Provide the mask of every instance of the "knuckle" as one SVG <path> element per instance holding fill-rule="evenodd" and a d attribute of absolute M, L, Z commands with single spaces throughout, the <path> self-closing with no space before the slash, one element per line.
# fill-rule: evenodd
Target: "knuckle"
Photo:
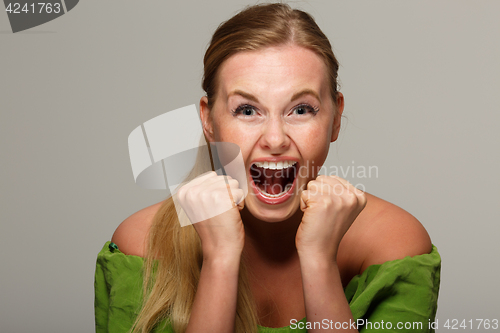
<path fill-rule="evenodd" d="M 352 205 L 356 203 L 357 203 L 357 198 L 355 194 L 350 191 L 345 191 L 343 198 L 343 199 L 348 205 Z"/>
<path fill-rule="evenodd" d="M 331 189 L 334 195 L 338 195 L 339 196 L 343 195 L 345 191 L 345 187 L 342 184 L 338 183 L 334 185 L 329 189 Z"/>
<path fill-rule="evenodd" d="M 357 200 L 357 196 L 356 195 L 353 191 L 349 190 L 347 190 L 346 189 L 345 194 L 348 200 Z"/>
<path fill-rule="evenodd" d="M 186 192 L 186 188 L 185 185 L 181 187 L 180 187 L 177 192 L 177 196 L 180 198 L 183 198 L 184 197 Z"/>
<path fill-rule="evenodd" d="M 304 190 L 303 192 L 302 190 L 301 196 L 303 200 L 306 200 L 310 198 L 311 196 L 311 192 L 308 190 Z"/>
<path fill-rule="evenodd" d="M 209 200 L 212 196 L 212 191 L 206 191 L 208 190 L 202 191 L 204 190 L 200 191 L 199 191 L 198 195 L 195 196 L 193 193 L 192 197 L 194 200 L 196 196 L 197 197 L 200 198 L 198 199 L 205 202 Z"/>
<path fill-rule="evenodd" d="M 364 191 L 361 195 L 360 193 L 360 202 L 363 208 L 365 207 L 367 203 L 367 199 L 364 193 Z"/>
<path fill-rule="evenodd" d="M 185 203 L 189 203 L 188 204 L 193 202 L 197 200 L 196 199 L 194 193 L 191 191 L 189 191 L 185 193 L 184 200 L 181 200 Z"/>
<path fill-rule="evenodd" d="M 321 196 L 320 203 L 321 207 L 325 209 L 329 207 L 333 204 L 332 198 L 328 196 Z"/>
<path fill-rule="evenodd" d="M 211 197 L 217 202 L 218 202 L 223 199 L 224 199 L 223 193 L 220 191 L 213 191 Z"/>

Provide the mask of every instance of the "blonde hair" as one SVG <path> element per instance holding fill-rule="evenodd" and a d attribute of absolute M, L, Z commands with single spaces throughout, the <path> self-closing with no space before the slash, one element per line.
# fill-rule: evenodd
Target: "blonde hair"
<path fill-rule="evenodd" d="M 175 332 L 185 332 L 188 323 L 200 275 L 202 260 L 202 253 L 200 240 L 192 224 L 181 228 L 172 197 L 166 199 L 154 217 L 150 231 L 144 267 L 143 304 L 133 328 L 133 332 L 147 333 L 167 317 Z M 272 3 L 252 6 L 245 9 L 218 27 L 213 36 L 204 58 L 204 75 L 202 85 L 208 99 L 208 108 L 212 107 L 216 98 L 218 73 L 220 67 L 226 59 L 239 52 L 255 50 L 267 47 L 288 44 L 298 45 L 312 50 L 324 60 L 327 68 L 332 97 L 335 103 L 337 92 L 337 72 L 339 66 L 327 37 L 321 31 L 311 16 L 303 11 L 291 9 L 287 4 Z M 258 323 L 257 312 L 249 285 L 243 252 L 239 275 L 235 332 L 240 333 L 256 332 Z M 210 159 L 205 150 L 199 150 L 196 168 L 205 168 Z M 193 170 L 191 174 L 196 174 L 198 170 Z"/>

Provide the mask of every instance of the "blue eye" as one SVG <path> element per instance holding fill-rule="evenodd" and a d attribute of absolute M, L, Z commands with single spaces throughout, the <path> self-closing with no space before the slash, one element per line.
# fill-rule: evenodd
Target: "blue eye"
<path fill-rule="evenodd" d="M 292 110 L 291 114 L 302 115 L 306 115 L 310 112 L 313 116 L 314 115 L 320 110 L 317 108 L 315 108 L 307 104 L 302 104 L 297 106 Z"/>
<path fill-rule="evenodd" d="M 234 116 L 241 115 L 246 117 L 250 117 L 251 116 L 256 115 L 256 111 L 254 107 L 250 105 L 244 104 L 246 105 L 240 105 L 239 107 L 232 111 L 232 112 Z"/>

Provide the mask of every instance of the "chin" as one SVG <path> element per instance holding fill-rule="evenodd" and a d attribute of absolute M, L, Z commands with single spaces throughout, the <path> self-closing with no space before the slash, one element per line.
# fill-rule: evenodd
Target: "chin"
<path fill-rule="evenodd" d="M 254 197 L 249 200 L 244 200 L 246 201 L 245 205 L 251 215 L 256 218 L 264 222 L 273 223 L 282 222 L 292 217 L 297 211 L 299 208 L 298 196 L 294 195 L 286 202 L 278 205 L 270 205 L 260 202 L 258 199 Z"/>

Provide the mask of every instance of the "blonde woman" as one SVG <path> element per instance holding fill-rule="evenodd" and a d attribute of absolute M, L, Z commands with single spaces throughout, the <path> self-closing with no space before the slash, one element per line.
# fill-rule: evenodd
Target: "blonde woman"
<path fill-rule="evenodd" d="M 233 179 L 228 182 L 235 205 L 224 214 L 181 228 L 171 198 L 135 213 L 123 222 L 99 254 L 96 272 L 96 331 L 101 332 L 265 332 L 269 333 L 390 330 L 431 331 L 436 311 L 439 280 L 440 258 L 425 229 L 414 217 L 399 207 L 355 188 L 344 179 L 331 176 L 317 176 L 319 166 L 325 161 L 330 143 L 337 139 L 345 98 L 337 89 L 338 63 L 327 38 L 308 14 L 283 4 L 264 4 L 247 8 L 220 26 L 214 34 L 204 59 L 203 87 L 207 95 L 200 99 L 200 115 L 207 142 L 232 142 L 240 147 L 245 164 L 249 193 L 244 199 L 240 184 Z M 183 207 L 203 210 L 220 204 L 219 194 L 229 190 L 223 177 L 210 173 L 185 186 L 179 199 Z"/>

